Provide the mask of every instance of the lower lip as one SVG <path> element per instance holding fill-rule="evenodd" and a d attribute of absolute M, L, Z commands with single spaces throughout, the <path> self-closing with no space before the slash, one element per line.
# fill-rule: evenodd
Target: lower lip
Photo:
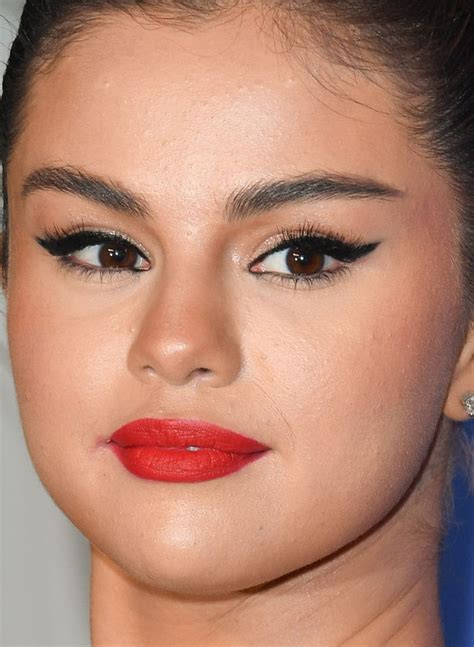
<path fill-rule="evenodd" d="M 149 480 L 173 482 L 197 482 L 210 480 L 222 477 L 237 471 L 266 454 L 268 450 L 247 454 L 233 453 L 210 449 L 188 450 L 151 446 L 122 447 L 115 443 L 111 443 L 111 447 L 127 470 L 140 478 Z"/>

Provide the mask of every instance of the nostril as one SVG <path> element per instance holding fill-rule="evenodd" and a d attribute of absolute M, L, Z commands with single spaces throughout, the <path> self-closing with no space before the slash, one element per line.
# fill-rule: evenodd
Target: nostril
<path fill-rule="evenodd" d="M 195 375 L 203 375 L 211 372 L 210 369 L 204 368 L 198 368 L 193 371 L 194 376 Z"/>

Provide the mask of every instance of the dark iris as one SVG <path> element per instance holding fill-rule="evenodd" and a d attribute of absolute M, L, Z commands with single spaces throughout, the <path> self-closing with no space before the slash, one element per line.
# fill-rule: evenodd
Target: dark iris
<path fill-rule="evenodd" d="M 319 272 L 324 266 L 324 254 L 316 252 L 312 250 L 308 250 L 293 248 L 293 250 L 289 250 L 286 260 L 287 265 L 290 271 L 295 274 L 313 274 Z"/>
<path fill-rule="evenodd" d="M 123 245 L 119 243 L 107 243 L 102 245 L 99 254 L 99 260 L 103 267 L 120 267 L 118 268 L 126 267 L 128 268 L 135 265 L 137 258 L 137 252 L 128 245 Z"/>

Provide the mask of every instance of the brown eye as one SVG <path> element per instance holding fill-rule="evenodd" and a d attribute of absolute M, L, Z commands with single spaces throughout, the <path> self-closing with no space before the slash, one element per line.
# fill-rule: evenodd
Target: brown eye
<path fill-rule="evenodd" d="M 292 286 L 309 286 L 319 283 L 328 283 L 350 272 L 349 266 L 376 249 L 381 241 L 369 243 L 365 243 L 360 239 L 350 240 L 338 234 L 331 235 L 318 233 L 312 224 L 305 223 L 294 230 L 283 228 L 278 231 L 282 237 L 279 243 L 272 249 L 260 255 L 248 265 L 248 270 L 253 274 L 271 281 Z"/>
<path fill-rule="evenodd" d="M 84 248 L 68 255 L 68 258 L 78 265 L 88 266 L 94 268 L 115 271 L 138 271 L 149 269 L 150 264 L 143 256 L 136 247 L 126 241 L 116 240 L 118 241 L 108 241 L 104 243 L 84 246 Z"/>
<path fill-rule="evenodd" d="M 312 249 L 308 247 L 292 244 L 278 251 L 267 254 L 258 264 L 253 267 L 252 272 L 260 274 L 269 273 L 281 275 L 307 277 L 314 276 L 326 271 L 329 267 L 338 262 L 330 256 L 317 249 Z"/>
<path fill-rule="evenodd" d="M 285 261 L 290 272 L 296 274 L 314 274 L 322 270 L 324 266 L 324 259 L 325 255 L 319 252 L 312 250 L 294 248 L 294 249 L 288 251 Z"/>
<path fill-rule="evenodd" d="M 128 244 L 117 242 L 115 243 L 107 243 L 100 246 L 100 250 L 98 254 L 99 263 L 106 268 L 129 269 L 133 268 L 135 265 L 139 256 L 138 251 Z"/>

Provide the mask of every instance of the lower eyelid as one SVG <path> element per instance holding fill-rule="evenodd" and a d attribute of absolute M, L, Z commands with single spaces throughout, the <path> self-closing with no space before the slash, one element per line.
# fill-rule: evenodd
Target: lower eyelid
<path fill-rule="evenodd" d="M 55 258 L 61 269 L 70 272 L 84 280 L 91 281 L 95 279 L 103 283 L 104 280 L 118 282 L 129 280 L 131 276 L 134 279 L 138 278 L 138 274 L 142 272 L 142 270 L 116 270 L 109 268 L 96 268 L 83 264 L 74 262 L 70 260 L 69 256 L 60 256 Z"/>
<path fill-rule="evenodd" d="M 278 283 L 282 286 L 288 289 L 299 290 L 323 289 L 325 286 L 335 282 L 351 272 L 351 266 L 347 265 L 343 265 L 332 271 L 322 271 L 320 274 L 311 276 L 272 273 L 270 272 L 259 272 L 253 273 L 256 278 L 271 283 Z"/>

